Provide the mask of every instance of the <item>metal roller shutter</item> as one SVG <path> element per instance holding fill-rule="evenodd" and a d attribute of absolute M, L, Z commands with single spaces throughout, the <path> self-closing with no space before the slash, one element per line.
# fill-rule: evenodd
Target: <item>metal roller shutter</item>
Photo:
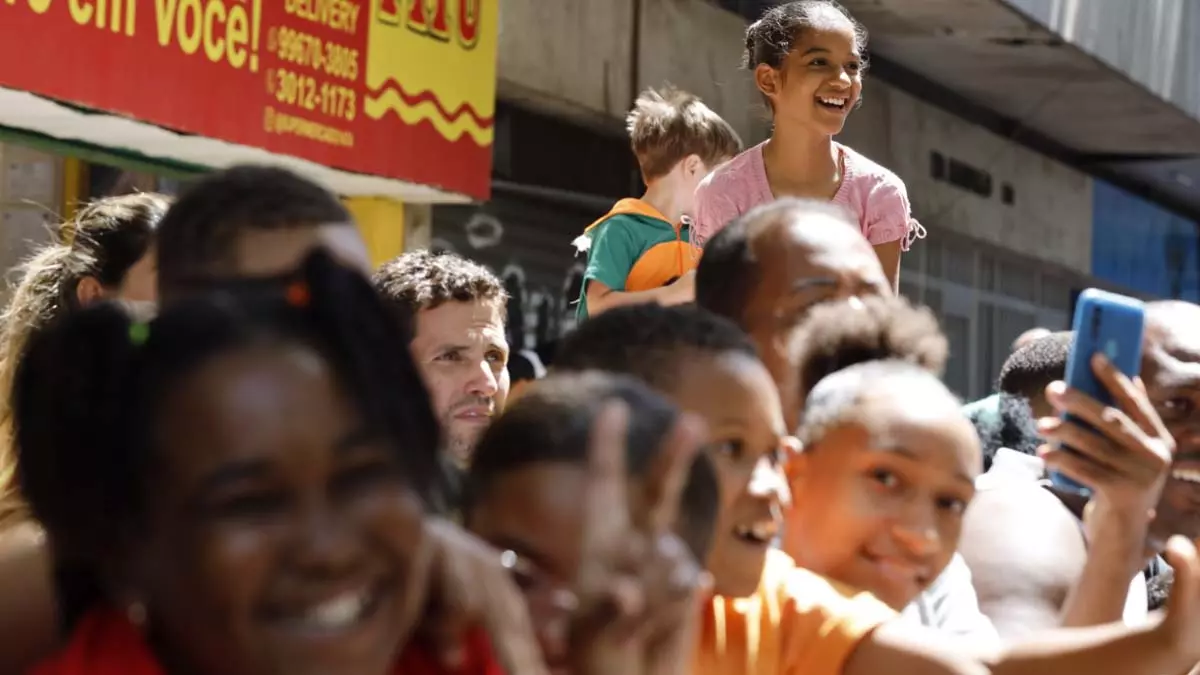
<path fill-rule="evenodd" d="M 574 326 L 575 306 L 586 261 L 583 255 L 576 256 L 572 243 L 585 227 L 608 210 L 613 200 L 583 194 L 498 182 L 494 183 L 492 199 L 486 204 L 458 206 L 437 206 L 433 210 L 431 247 L 436 250 L 450 250 L 486 265 L 504 280 L 510 294 L 508 325 L 510 347 L 513 353 L 523 349 L 550 350 L 557 339 Z"/>

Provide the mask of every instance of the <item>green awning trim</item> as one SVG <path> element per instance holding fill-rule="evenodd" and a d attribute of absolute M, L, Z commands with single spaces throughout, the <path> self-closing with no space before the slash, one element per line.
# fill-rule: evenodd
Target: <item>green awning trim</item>
<path fill-rule="evenodd" d="M 131 171 L 148 173 L 172 179 L 186 179 L 211 171 L 211 167 L 150 156 L 128 149 L 104 147 L 80 141 L 63 139 L 22 129 L 0 126 L 0 141 L 21 145 L 56 155 L 75 157 L 94 163 L 105 164 Z"/>

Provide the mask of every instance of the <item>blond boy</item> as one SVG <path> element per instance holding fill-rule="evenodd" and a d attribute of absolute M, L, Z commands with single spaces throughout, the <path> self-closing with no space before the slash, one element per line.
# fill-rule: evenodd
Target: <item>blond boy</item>
<path fill-rule="evenodd" d="M 739 153 L 743 145 L 732 127 L 693 95 L 671 88 L 659 91 L 649 88 L 638 98 L 626 121 L 631 144 L 647 189 L 641 198 L 620 199 L 607 214 L 589 226 L 574 243 L 578 250 L 587 252 L 588 262 L 576 313 L 580 321 L 613 307 L 650 302 L 667 305 L 691 302 L 694 295 L 694 273 L 700 251 L 690 243 L 689 221 L 698 184 L 712 169 Z"/>

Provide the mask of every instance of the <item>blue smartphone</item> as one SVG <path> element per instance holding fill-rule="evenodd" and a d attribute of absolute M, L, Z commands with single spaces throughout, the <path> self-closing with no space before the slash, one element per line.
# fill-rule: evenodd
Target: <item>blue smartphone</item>
<path fill-rule="evenodd" d="M 1098 352 L 1104 354 L 1120 372 L 1131 378 L 1137 376 L 1140 371 L 1144 325 L 1144 303 L 1140 300 L 1092 288 L 1083 291 L 1078 298 L 1073 325 L 1074 338 L 1066 366 L 1065 381 L 1068 386 L 1086 394 L 1104 405 L 1110 405 L 1114 402 L 1106 387 L 1095 377 L 1091 364 L 1091 357 Z M 1090 494 L 1089 488 L 1053 471 L 1050 476 L 1052 483 L 1059 488 L 1084 494 Z"/>

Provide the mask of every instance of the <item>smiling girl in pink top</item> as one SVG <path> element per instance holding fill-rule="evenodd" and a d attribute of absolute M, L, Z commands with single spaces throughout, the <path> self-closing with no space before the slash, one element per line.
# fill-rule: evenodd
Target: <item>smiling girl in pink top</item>
<path fill-rule="evenodd" d="M 893 287 L 897 289 L 901 254 L 916 239 L 924 236 L 924 229 L 912 216 L 904 184 L 894 173 L 831 138 L 841 131 L 850 112 L 860 103 L 866 32 L 839 4 L 828 0 L 803 0 L 776 6 L 748 28 L 746 36 L 746 64 L 773 113 L 774 131 L 770 139 L 742 153 L 710 174 L 697 188 L 694 236 L 699 245 L 741 214 L 758 205 L 785 196 L 830 200 L 846 209 L 860 225 L 863 234 L 873 246 Z"/>

